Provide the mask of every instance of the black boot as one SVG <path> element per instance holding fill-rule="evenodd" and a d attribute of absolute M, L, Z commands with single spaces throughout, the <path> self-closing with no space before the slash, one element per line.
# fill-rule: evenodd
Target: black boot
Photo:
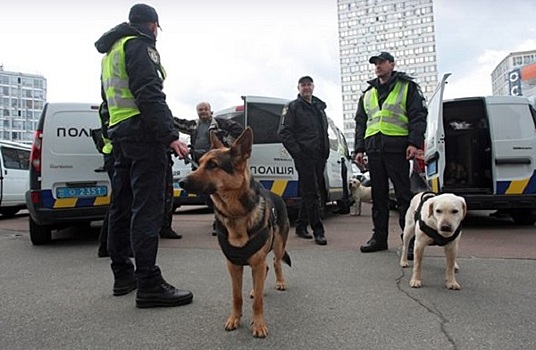
<path fill-rule="evenodd" d="M 136 306 L 139 308 L 166 307 L 179 306 L 189 304 L 193 299 L 193 295 L 190 291 L 178 289 L 163 280 L 160 284 L 148 288 L 146 287 L 139 287 L 136 298 Z"/>
<path fill-rule="evenodd" d="M 327 240 L 325 236 L 324 232 L 314 232 L 314 236 L 315 242 L 317 245 L 327 245 Z"/>
<path fill-rule="evenodd" d="M 305 239 L 311 239 L 314 237 L 308 232 L 306 227 L 296 227 L 296 231 L 295 232 L 298 237 Z"/>
<path fill-rule="evenodd" d="M 160 236 L 160 238 L 171 239 L 181 239 L 182 237 L 182 235 L 177 233 L 170 227 L 165 227 L 163 228 L 162 228 L 159 234 Z"/>
<path fill-rule="evenodd" d="M 364 253 L 374 252 L 379 251 L 386 250 L 388 249 L 387 238 L 388 237 L 382 238 L 384 239 L 378 238 L 377 238 L 375 234 L 374 234 L 370 240 L 365 244 L 360 247 L 360 251 Z"/>

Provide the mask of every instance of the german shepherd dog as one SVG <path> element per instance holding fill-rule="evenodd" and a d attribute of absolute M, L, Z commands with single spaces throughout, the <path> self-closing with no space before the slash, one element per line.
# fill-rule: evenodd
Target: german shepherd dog
<path fill-rule="evenodd" d="M 284 201 L 277 195 L 267 190 L 250 175 L 248 163 L 252 150 L 253 132 L 249 126 L 233 143 L 230 148 L 226 148 L 212 131 L 210 135 L 211 149 L 200 160 L 198 169 L 193 172 L 180 182 L 181 187 L 189 192 L 210 194 L 213 201 L 216 220 L 216 230 L 220 246 L 227 259 L 227 266 L 232 282 L 232 292 L 233 302 L 232 311 L 225 324 L 225 330 L 230 331 L 235 330 L 240 324 L 243 302 L 242 294 L 243 276 L 243 267 L 249 265 L 252 270 L 252 289 L 250 296 L 253 300 L 253 318 L 251 324 L 253 336 L 263 338 L 267 336 L 268 330 L 264 320 L 263 305 L 264 285 L 268 270 L 266 259 L 269 252 L 273 249 L 274 253 L 273 261 L 276 279 L 276 290 L 286 290 L 286 283 L 283 275 L 281 261 L 291 266 L 291 260 L 285 249 L 290 226 Z"/>

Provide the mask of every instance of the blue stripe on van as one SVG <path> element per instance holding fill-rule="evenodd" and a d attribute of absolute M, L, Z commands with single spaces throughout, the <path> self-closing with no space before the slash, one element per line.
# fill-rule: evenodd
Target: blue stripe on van
<path fill-rule="evenodd" d="M 509 181 L 497 181 L 496 184 L 497 190 L 497 194 L 501 195 L 508 194 L 536 194 L 536 169 L 530 178 L 528 179 Z M 522 188 L 518 188 L 523 182 L 527 182 Z"/>
<path fill-rule="evenodd" d="M 298 197 L 298 181 L 286 181 L 284 191 L 283 189 L 281 197 L 284 198 L 293 198 Z M 269 190 L 272 190 L 274 186 L 274 181 L 272 180 L 261 180 L 260 182 L 263 186 L 265 188 Z M 279 192 L 275 191 L 273 192 L 277 193 Z"/>

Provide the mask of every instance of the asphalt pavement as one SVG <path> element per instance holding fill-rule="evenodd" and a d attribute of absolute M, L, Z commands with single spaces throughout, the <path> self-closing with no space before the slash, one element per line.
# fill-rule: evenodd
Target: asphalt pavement
<path fill-rule="evenodd" d="M 136 309 L 134 293 L 120 297 L 112 297 L 112 278 L 108 258 L 96 258 L 98 228 L 81 227 L 59 232 L 50 245 L 33 246 L 29 240 L 27 213 L 11 219 L 0 218 L 0 349 L 193 349 L 319 349 L 534 349 L 536 342 L 536 227 L 516 227 L 510 222 L 477 215 L 467 218 L 461 240 L 458 280 L 462 287 L 460 291 L 447 290 L 444 285 L 444 260 L 441 248 L 431 247 L 426 250 L 423 265 L 423 287 L 415 290 L 409 287 L 410 270 L 398 267 L 399 230 L 396 226 L 396 214 L 392 213 L 389 250 L 370 254 L 359 253 L 359 245 L 368 240 L 371 230 L 370 206 L 365 206 L 361 217 L 331 215 L 325 221 L 329 245 L 321 247 L 290 234 L 287 250 L 292 259 L 292 267 L 283 266 L 288 289 L 283 292 L 275 290 L 273 268 L 269 272 L 265 293 L 265 316 L 270 335 L 264 339 L 253 338 L 249 329 L 252 301 L 247 297 L 251 284 L 249 268 L 244 273 L 244 310 L 241 327 L 231 332 L 224 331 L 224 323 L 231 309 L 230 283 L 223 256 L 210 232 L 212 213 L 183 207 L 174 217 L 173 227 L 184 235 L 182 240 L 161 240 L 158 261 L 167 281 L 194 293 L 193 304 L 176 308 Z"/>

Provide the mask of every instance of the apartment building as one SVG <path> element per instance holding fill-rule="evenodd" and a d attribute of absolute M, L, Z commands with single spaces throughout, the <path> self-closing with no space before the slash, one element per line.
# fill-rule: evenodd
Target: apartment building
<path fill-rule="evenodd" d="M 0 139 L 14 141 L 24 143 L 31 143 L 33 139 L 33 133 L 36 128 L 42 110 L 46 100 L 47 86 L 47 81 L 43 76 L 39 75 L 16 72 L 5 71 L 2 65 L 0 68 Z"/>
<path fill-rule="evenodd" d="M 492 91 L 492 95 L 521 95 L 528 96 L 533 95 L 536 91 L 534 86 L 536 83 L 532 75 L 525 75 L 525 78 L 521 74 L 525 67 L 533 66 L 532 64 L 536 62 L 536 49 L 534 50 L 517 52 L 513 52 L 507 55 L 497 66 L 491 73 Z M 519 89 L 523 85 L 529 85 L 530 89 Z"/>
<path fill-rule="evenodd" d="M 367 86 L 366 81 L 375 78 L 373 66 L 368 61 L 369 57 L 383 51 L 389 51 L 396 59 L 396 70 L 405 72 L 414 77 L 420 85 L 425 96 L 429 97 L 433 92 L 438 82 L 433 7 L 433 0 L 338 0 L 339 39 L 344 133 L 348 141 L 350 150 L 353 150 L 353 144 L 355 124 L 354 119 L 359 98 Z"/>

